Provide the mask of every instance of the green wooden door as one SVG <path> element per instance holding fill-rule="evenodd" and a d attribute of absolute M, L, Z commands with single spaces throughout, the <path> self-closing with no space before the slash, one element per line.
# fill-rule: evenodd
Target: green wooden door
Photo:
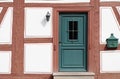
<path fill-rule="evenodd" d="M 60 13 L 59 18 L 59 71 L 68 71 L 72 72 L 77 71 L 87 71 L 87 66 L 86 68 L 87 62 L 87 13 Z"/>

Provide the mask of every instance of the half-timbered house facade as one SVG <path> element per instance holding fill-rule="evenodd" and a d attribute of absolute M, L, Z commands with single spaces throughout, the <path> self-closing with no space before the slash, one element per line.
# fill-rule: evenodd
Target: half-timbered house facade
<path fill-rule="evenodd" d="M 112 33 L 119 40 L 118 45 L 120 42 L 120 0 L 0 0 L 0 79 L 120 79 L 120 45 L 115 48 L 108 48 L 106 41 Z M 114 46 L 114 44 L 111 45 Z"/>

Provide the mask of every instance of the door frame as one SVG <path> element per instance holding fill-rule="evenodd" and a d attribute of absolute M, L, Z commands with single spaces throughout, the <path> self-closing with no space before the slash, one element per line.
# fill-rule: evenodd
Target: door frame
<path fill-rule="evenodd" d="M 93 29 L 92 28 L 93 24 L 94 25 L 93 21 L 95 20 L 93 20 L 94 14 L 94 9 L 91 9 L 94 7 L 90 6 L 78 6 L 80 7 L 76 6 L 67 6 L 69 7 L 65 6 L 67 7 L 55 7 L 53 10 L 53 72 L 59 72 L 59 42 L 58 44 L 59 40 L 59 13 L 64 12 L 87 12 L 88 14 L 88 24 L 87 28 L 88 26 L 87 31 L 88 31 L 87 34 L 88 32 L 87 36 L 88 34 L 87 41 L 87 72 L 92 71 L 93 71 L 94 68 L 93 63 L 94 65 L 94 60 L 92 55 L 95 53 L 91 51 L 92 43 L 92 39 L 94 35 L 93 34 L 97 34 L 95 33 L 91 34 L 93 33 L 91 32 L 95 30 Z"/>

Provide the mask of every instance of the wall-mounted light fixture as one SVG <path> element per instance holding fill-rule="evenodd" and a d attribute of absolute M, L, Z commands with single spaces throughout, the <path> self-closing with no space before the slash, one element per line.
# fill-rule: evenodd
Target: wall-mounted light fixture
<path fill-rule="evenodd" d="M 117 48 L 118 46 L 118 38 L 114 37 L 114 36 L 113 32 L 110 37 L 106 39 L 107 44 L 107 48 Z"/>
<path fill-rule="evenodd" d="M 49 21 L 50 19 L 50 13 L 48 11 L 46 15 L 46 20 Z"/>

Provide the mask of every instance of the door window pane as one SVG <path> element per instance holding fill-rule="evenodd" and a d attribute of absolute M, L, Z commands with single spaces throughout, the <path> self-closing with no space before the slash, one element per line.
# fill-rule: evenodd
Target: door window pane
<path fill-rule="evenodd" d="M 69 21 L 69 28 L 68 32 L 69 34 L 69 40 L 77 40 L 78 38 L 78 21 Z"/>

